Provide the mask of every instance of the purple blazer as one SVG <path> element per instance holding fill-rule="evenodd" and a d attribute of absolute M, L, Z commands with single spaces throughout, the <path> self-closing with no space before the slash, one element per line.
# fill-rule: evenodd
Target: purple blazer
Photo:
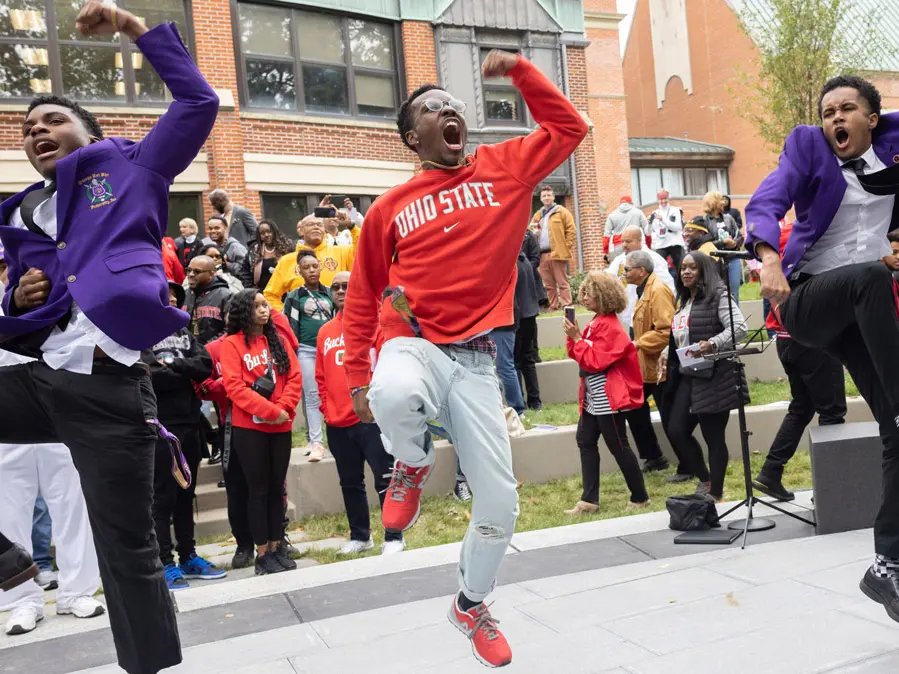
<path fill-rule="evenodd" d="M 797 218 L 783 252 L 783 272 L 789 277 L 806 252 L 822 235 L 830 225 L 842 201 L 847 185 L 838 161 L 826 140 L 821 127 L 803 125 L 795 128 L 787 138 L 777 168 L 765 178 L 755 192 L 746 208 L 746 249 L 753 251 L 756 243 L 764 242 L 779 251 L 780 228 L 778 223 L 794 204 Z M 873 133 L 873 148 L 880 160 L 889 168 L 899 164 L 899 112 L 882 115 Z"/>
<path fill-rule="evenodd" d="M 43 187 L 42 181 L 0 204 L 0 234 L 9 266 L 9 282 L 1 305 L 7 315 L 0 318 L 0 346 L 14 350 L 37 334 L 49 330 L 67 314 L 73 300 L 96 326 L 122 346 L 135 350 L 145 350 L 188 323 L 189 315 L 169 306 L 169 293 L 161 256 L 162 238 L 167 226 L 169 189 L 175 177 L 187 168 L 200 151 L 215 122 L 219 104 L 218 97 L 199 72 L 173 24 L 162 24 L 147 32 L 135 42 L 173 94 L 174 102 L 140 143 L 113 137 L 80 149 L 57 163 L 57 239 L 9 226 L 10 217 L 28 192 Z M 51 292 L 45 305 L 14 317 L 9 310 L 12 293 L 23 273 L 32 267 L 42 269 L 51 280 Z"/>

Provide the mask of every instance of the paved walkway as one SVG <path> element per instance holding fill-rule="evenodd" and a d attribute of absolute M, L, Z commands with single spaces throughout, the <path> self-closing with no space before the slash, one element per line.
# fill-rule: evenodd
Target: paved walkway
<path fill-rule="evenodd" d="M 517 535 L 504 566 L 493 610 L 513 648 L 514 662 L 507 671 L 577 674 L 740 674 L 891 673 L 899 672 L 899 629 L 878 606 L 860 594 L 857 584 L 871 558 L 871 531 L 812 537 L 811 528 L 779 515 L 775 530 L 751 535 L 748 548 L 672 545 L 673 533 L 664 529 L 665 513 L 650 514 Z M 468 643 L 444 618 L 455 586 L 454 567 L 458 544 L 299 570 L 292 573 L 195 588 L 177 595 L 185 661 L 171 674 L 318 674 L 355 671 L 437 673 L 486 671 L 471 657 Z M 96 622 L 58 618 L 14 644 L 0 636 L 0 672 L 107 674 L 116 673 L 108 630 Z"/>

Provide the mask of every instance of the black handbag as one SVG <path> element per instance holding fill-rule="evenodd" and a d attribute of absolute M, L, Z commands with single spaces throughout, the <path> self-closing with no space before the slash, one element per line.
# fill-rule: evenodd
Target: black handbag
<path fill-rule="evenodd" d="M 271 399 L 276 385 L 272 366 L 271 362 L 269 362 L 265 373 L 261 376 L 251 385 L 251 389 L 266 399 Z"/>
<path fill-rule="evenodd" d="M 678 531 L 702 531 L 721 526 L 719 520 L 715 501 L 710 495 L 694 494 L 673 496 L 667 498 L 666 507 L 670 517 L 669 528 Z"/>
<path fill-rule="evenodd" d="M 679 371 L 681 375 L 699 379 L 712 379 L 714 375 L 717 363 L 713 361 L 707 361 L 708 365 L 704 367 L 688 366 L 680 366 Z"/>

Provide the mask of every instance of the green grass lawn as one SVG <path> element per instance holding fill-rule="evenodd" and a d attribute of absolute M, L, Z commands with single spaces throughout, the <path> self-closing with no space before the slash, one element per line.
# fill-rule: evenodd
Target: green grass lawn
<path fill-rule="evenodd" d="M 568 516 L 563 511 L 574 506 L 581 496 L 581 476 L 557 480 L 542 485 L 524 484 L 519 489 L 520 512 L 515 531 L 521 532 L 555 527 L 593 520 L 614 518 L 635 513 L 626 510 L 629 494 L 622 475 L 617 472 L 602 475 L 600 489 L 600 511 L 594 515 L 575 517 Z M 405 534 L 408 548 L 412 549 L 457 542 L 463 537 L 470 521 L 470 503 L 461 503 L 448 494 L 423 498 L 421 515 L 414 527 Z M 311 516 L 293 524 L 293 528 L 301 528 L 312 540 L 350 535 L 345 515 L 341 514 Z M 693 492 L 694 483 L 669 484 L 664 481 L 666 474 L 653 473 L 645 476 L 646 486 L 652 503 L 646 511 L 663 511 L 668 496 Z M 784 482 L 790 489 L 811 488 L 810 458 L 807 452 L 798 452 L 786 467 Z M 744 494 L 742 466 L 739 461 L 730 461 L 725 486 L 725 499 L 738 500 Z M 308 557 L 322 563 L 330 563 L 349 559 L 333 550 L 307 552 Z M 374 508 L 371 513 L 376 548 L 363 556 L 379 554 L 379 546 L 383 539 L 383 530 L 379 530 L 380 509 Z M 764 457 L 756 453 L 751 458 L 753 476 L 759 471 Z"/>
<path fill-rule="evenodd" d="M 760 284 L 757 282 L 753 282 L 749 283 L 744 283 L 740 288 L 740 300 L 744 301 L 761 300 L 760 291 Z"/>

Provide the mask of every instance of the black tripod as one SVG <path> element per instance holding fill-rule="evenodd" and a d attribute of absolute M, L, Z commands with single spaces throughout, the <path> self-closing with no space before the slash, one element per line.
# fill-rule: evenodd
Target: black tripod
<path fill-rule="evenodd" d="M 741 447 L 746 498 L 719 516 L 722 519 L 744 505 L 748 509 L 746 518 L 728 523 L 728 529 L 735 530 L 743 529 L 742 549 L 746 546 L 748 531 L 765 531 L 773 528 L 777 525 L 773 520 L 754 517 L 753 508 L 756 504 L 761 504 L 809 525 L 816 527 L 816 523 L 802 517 L 768 501 L 763 500 L 755 496 L 751 471 L 749 441 L 750 432 L 748 428 L 744 401 L 741 390 L 745 375 L 745 365 L 742 361 L 741 356 L 763 353 L 764 349 L 752 345 L 740 348 L 736 345 L 733 304 L 729 274 L 724 274 L 728 300 L 732 350 L 715 353 L 703 357 L 709 360 L 718 361 L 728 360 L 733 362 L 737 374 L 735 384 L 737 392 Z M 719 258 L 726 264 L 732 259 L 748 258 L 749 254 L 744 251 L 714 251 L 709 255 Z"/>

